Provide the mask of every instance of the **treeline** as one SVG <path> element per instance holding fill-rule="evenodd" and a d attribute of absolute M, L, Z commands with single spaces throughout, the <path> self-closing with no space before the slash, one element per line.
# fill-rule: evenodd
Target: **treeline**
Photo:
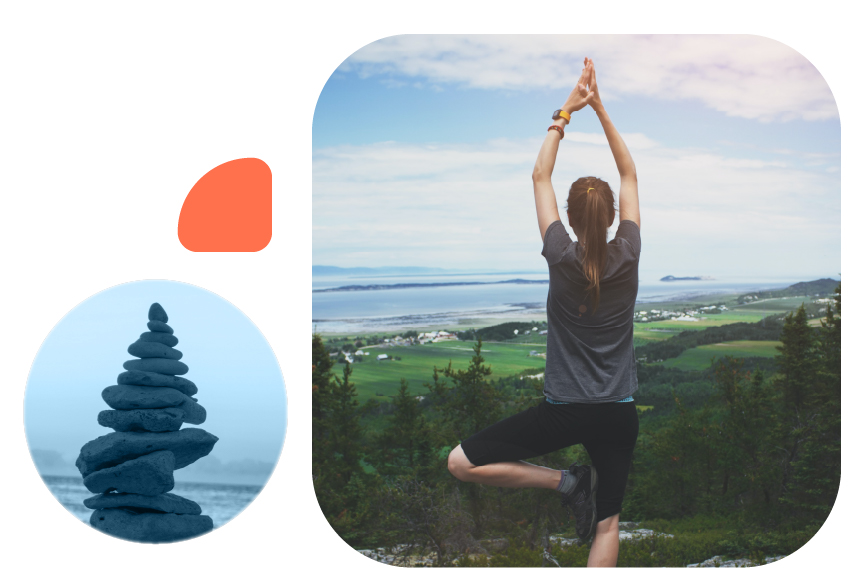
<path fill-rule="evenodd" d="M 835 317 L 830 307 L 818 333 L 808 326 L 804 308 L 784 318 L 780 333 L 781 349 L 774 368 L 725 357 L 707 372 L 688 375 L 708 392 L 690 404 L 686 396 L 692 385 L 670 370 L 640 366 L 639 378 L 669 393 L 672 413 L 641 413 L 641 427 L 621 519 L 652 521 L 662 529 L 702 521 L 690 536 L 622 548 L 618 565 L 676 566 L 696 562 L 717 554 L 762 556 L 788 554 L 808 540 L 824 521 L 836 499 L 840 473 L 840 299 Z M 514 377 L 494 381 L 478 341 L 467 368 L 435 368 L 424 397 L 414 397 L 405 381 L 384 414 L 376 404 L 358 405 L 349 364 L 340 377 L 333 374 L 333 364 L 318 335 L 313 337 L 313 477 L 319 505 L 332 528 L 355 549 L 398 546 L 401 558 L 423 550 L 432 553 L 433 565 L 540 565 L 545 538 L 554 533 L 572 532 L 572 523 L 560 507 L 558 493 L 531 489 L 505 489 L 458 482 L 446 470 L 447 453 L 465 438 L 500 419 L 539 402 L 542 396 L 542 380 Z M 590 463 L 584 448 L 578 445 L 530 461 L 554 468 L 563 468 L 572 462 Z M 552 547 L 552 554 L 563 566 L 584 564 L 587 546 Z"/>
<path fill-rule="evenodd" d="M 642 363 L 637 366 L 639 389 L 634 397 L 638 406 L 652 406 L 645 414 L 646 418 L 671 414 L 677 410 L 677 394 L 683 408 L 699 408 L 706 404 L 715 393 L 715 374 L 713 365 L 703 370 L 684 370 L 662 366 Z M 762 372 L 766 375 L 771 375 L 778 371 L 778 362 L 775 358 L 763 357 L 748 357 L 743 359 L 743 371 L 748 372 Z"/>
<path fill-rule="evenodd" d="M 381 344 L 388 339 L 390 340 L 397 336 L 405 339 L 410 338 L 415 339 L 418 335 L 417 331 L 412 330 L 399 334 L 388 335 L 382 334 L 363 336 L 358 335 L 352 338 L 348 336 L 329 338 L 326 342 L 326 347 L 329 352 L 353 352 L 366 346 Z"/>
<path fill-rule="evenodd" d="M 662 341 L 649 343 L 635 348 L 636 359 L 648 362 L 660 361 L 677 357 L 684 351 L 698 346 L 738 340 L 765 341 L 775 341 L 779 340 L 784 323 L 784 316 L 777 315 L 768 317 L 756 322 L 740 322 L 714 327 L 709 327 L 702 330 L 687 330 Z"/>
<path fill-rule="evenodd" d="M 547 325 L 546 321 L 538 322 L 534 321 L 528 322 L 509 322 L 493 326 L 477 329 L 473 329 L 462 331 L 457 333 L 459 340 L 472 341 L 479 339 L 483 341 L 503 341 L 510 340 L 521 335 L 525 335 L 526 331 L 536 333 L 547 329 Z M 537 331 L 532 329 L 537 327 Z"/>

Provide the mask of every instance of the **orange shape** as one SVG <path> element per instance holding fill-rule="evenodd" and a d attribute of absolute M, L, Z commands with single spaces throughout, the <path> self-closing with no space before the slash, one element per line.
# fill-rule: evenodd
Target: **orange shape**
<path fill-rule="evenodd" d="M 269 243 L 272 236 L 272 174 L 268 164 L 257 158 L 245 158 L 230 161 L 220 165 L 205 174 L 193 187 L 185 198 L 178 220 L 178 235 L 180 243 L 188 250 L 196 252 L 255 252 L 264 249 Z"/>

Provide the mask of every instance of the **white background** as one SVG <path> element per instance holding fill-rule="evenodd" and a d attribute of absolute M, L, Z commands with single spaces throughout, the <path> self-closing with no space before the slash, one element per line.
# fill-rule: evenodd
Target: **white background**
<path fill-rule="evenodd" d="M 0 14 L 0 232 L 2 239 L 2 416 L 2 570 L 17 576 L 176 576 L 190 573 L 198 577 L 314 575 L 360 577 L 450 573 L 444 570 L 409 571 L 373 563 L 347 547 L 326 524 L 315 501 L 311 480 L 310 390 L 311 240 L 311 127 L 314 105 L 328 76 L 349 54 L 369 42 L 395 33 L 462 33 L 754 33 L 782 41 L 805 55 L 820 71 L 836 96 L 843 129 L 843 191 L 851 191 L 849 135 L 853 105 L 852 33 L 840 2 L 782 3 L 720 2 L 709 4 L 674 2 L 617 3 L 472 3 L 438 2 L 317 2 L 304 6 L 282 3 L 114 3 L 3 4 Z M 279 358 L 288 394 L 288 430 L 280 463 L 266 488 L 244 513 L 218 531 L 191 541 L 168 545 L 143 545 L 117 540 L 85 527 L 56 501 L 39 478 L 28 453 L 23 428 L 24 387 L 31 362 L 51 327 L 78 303 L 106 287 L 138 279 L 170 279 L 199 285 L 232 302 L 256 323 Z M 179 245 L 175 227 L 184 196 L 204 173 L 225 161 L 258 156 L 272 168 L 274 196 L 274 231 L 270 245 L 259 253 L 191 253 Z M 848 553 L 845 523 L 852 509 L 851 461 L 845 461 L 839 501 L 825 526 L 807 546 L 780 563 L 748 572 L 755 576 L 814 571 L 836 575 Z M 457 571 L 468 576 L 521 576 L 537 569 Z M 852 430 L 844 419 L 844 436 L 850 444 Z M 622 571 L 652 576 L 661 570 Z M 347 102 L 342 102 L 342 123 L 347 122 Z M 844 248 L 851 237 L 844 227 Z M 844 213 L 852 208 L 844 195 Z"/>

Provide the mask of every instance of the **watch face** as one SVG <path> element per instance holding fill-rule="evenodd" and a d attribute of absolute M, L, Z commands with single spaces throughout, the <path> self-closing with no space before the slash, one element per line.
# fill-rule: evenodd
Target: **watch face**
<path fill-rule="evenodd" d="M 561 118 L 560 111 L 561 113 L 561 109 L 558 109 L 553 113 L 552 118 L 554 120 Z"/>

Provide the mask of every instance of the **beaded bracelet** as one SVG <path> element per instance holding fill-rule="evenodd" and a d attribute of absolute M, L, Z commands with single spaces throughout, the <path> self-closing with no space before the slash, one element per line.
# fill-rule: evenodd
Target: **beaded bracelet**
<path fill-rule="evenodd" d="M 553 129 L 558 131 L 560 135 L 560 139 L 561 141 L 564 137 L 564 132 L 563 128 L 558 125 L 551 125 L 548 129 L 548 131 Z"/>

